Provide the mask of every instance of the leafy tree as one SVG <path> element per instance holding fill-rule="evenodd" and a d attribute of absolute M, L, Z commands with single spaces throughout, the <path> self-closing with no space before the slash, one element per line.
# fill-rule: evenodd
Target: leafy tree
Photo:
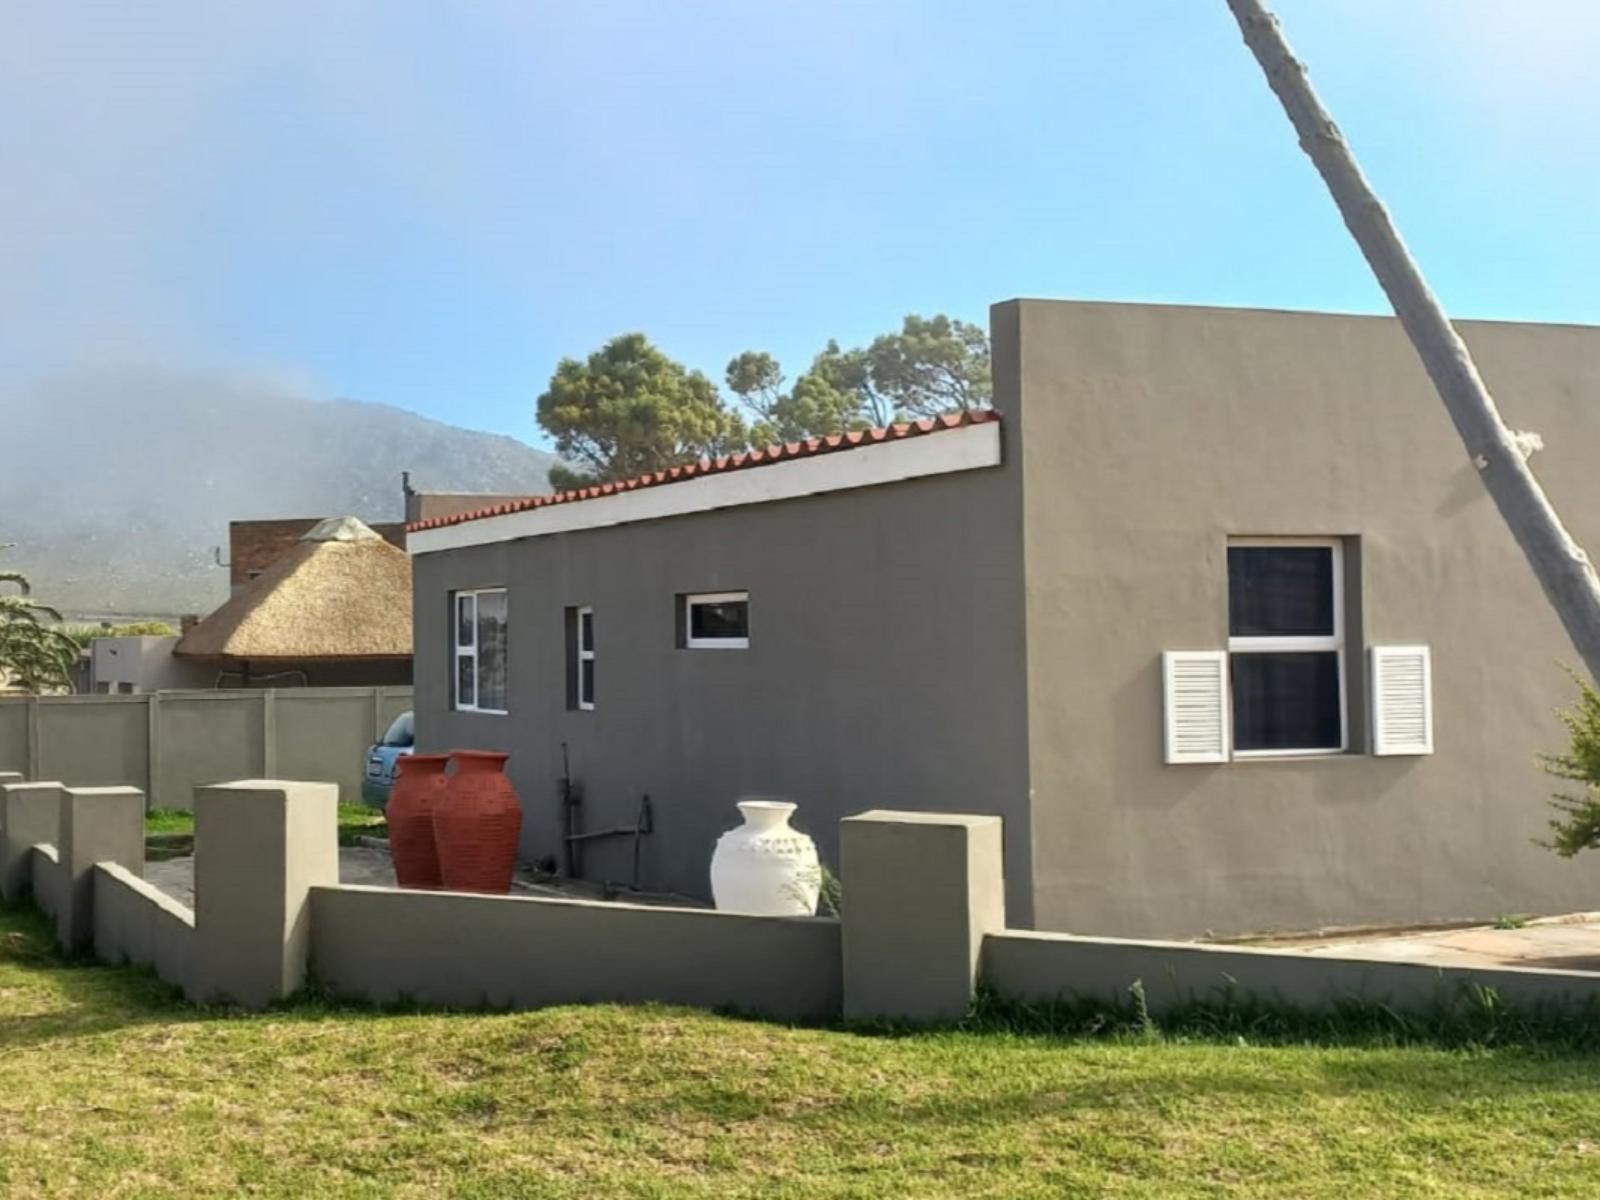
<path fill-rule="evenodd" d="M 30 583 L 22 573 L 12 570 L 0 571 L 0 584 L 10 584 L 18 589 L 17 594 L 0 594 L 0 682 L 33 693 L 70 689 L 70 672 L 79 655 L 79 647 L 56 627 L 45 624 L 42 618 L 60 622 L 60 613 L 49 606 L 32 600 Z M 9 545 L 0 545 L 0 550 L 9 549 Z"/>
<path fill-rule="evenodd" d="M 623 479 L 736 451 L 747 446 L 747 434 L 741 414 L 729 408 L 709 378 L 670 359 L 642 334 L 630 333 L 612 339 L 582 362 L 563 358 L 536 405 L 539 425 L 552 436 L 565 462 L 551 469 L 549 482 L 558 489 Z"/>
<path fill-rule="evenodd" d="M 789 390 L 783 389 L 784 377 L 778 362 L 766 352 L 748 351 L 730 361 L 725 375 L 730 389 L 756 418 L 752 439 L 758 442 L 788 441 L 989 406 L 992 399 L 990 346 L 983 327 L 940 315 L 929 318 L 908 314 L 898 332 L 880 335 L 868 347 L 846 350 L 831 340 Z"/>
<path fill-rule="evenodd" d="M 1580 794 L 1557 794 L 1551 803 L 1563 814 L 1549 822 L 1554 837 L 1545 845 L 1564 857 L 1571 857 L 1583 850 L 1600 847 L 1600 693 L 1581 677 L 1573 674 L 1580 692 L 1577 706 L 1559 714 L 1570 735 L 1570 748 L 1566 754 L 1541 756 L 1541 764 L 1548 774 L 1582 785 Z"/>
<path fill-rule="evenodd" d="M 751 432 L 752 443 L 760 445 L 793 441 L 816 436 L 833 434 L 873 424 L 869 379 L 863 351 L 844 352 L 832 341 L 788 391 L 783 390 L 784 377 L 776 360 L 765 352 L 744 352 L 729 363 L 726 374 L 727 386 L 757 418 Z"/>
<path fill-rule="evenodd" d="M 876 337 L 866 353 L 872 385 L 902 416 L 926 417 L 986 407 L 992 402 L 991 356 L 987 332 L 980 326 L 941 315 L 926 319 L 914 314 L 905 317 L 901 332 Z"/>

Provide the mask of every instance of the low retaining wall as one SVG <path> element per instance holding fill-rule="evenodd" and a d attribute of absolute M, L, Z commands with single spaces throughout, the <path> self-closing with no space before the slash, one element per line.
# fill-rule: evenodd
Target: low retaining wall
<path fill-rule="evenodd" d="M 986 938 L 981 967 L 986 984 L 1002 997 L 1034 1003 L 1078 999 L 1125 1002 L 1135 981 L 1140 984 L 1149 1010 L 1156 1014 L 1191 1002 L 1248 996 L 1315 1011 L 1349 999 L 1385 1004 L 1398 1010 L 1421 1010 L 1464 986 L 1491 988 L 1505 1001 L 1535 1006 L 1600 999 L 1600 974 L 1526 968 L 1472 968 L 1304 954 L 1262 949 L 1009 931 Z"/>
<path fill-rule="evenodd" d="M 64 886 L 58 850 L 53 844 L 41 843 L 33 846 L 29 860 L 30 881 L 29 888 L 34 904 L 46 915 L 59 920 L 62 909 Z"/>
<path fill-rule="evenodd" d="M 841 1009 L 840 926 L 834 920 L 751 917 L 703 910 L 547 899 L 401 891 L 360 887 L 318 887 L 311 891 L 312 969 L 319 982 L 341 995 L 383 1002 L 405 999 L 434 1006 L 527 1008 L 579 1002 L 656 1002 L 748 1011 L 782 1019 L 827 1019 Z"/>
<path fill-rule="evenodd" d="M 1600 1000 L 1600 974 L 1576 971 L 1456 968 L 1258 949 L 1022 932 L 1005 928 L 1001 820 L 991 817 L 872 811 L 840 822 L 842 919 L 759 917 L 695 909 L 342 886 L 338 877 L 336 784 L 250 780 L 196 788 L 196 905 L 192 912 L 143 881 L 143 795 L 131 788 L 69 788 L 47 783 L 0 783 L 0 882 L 8 899 L 30 888 L 38 905 L 55 916 L 61 944 L 112 961 L 149 965 L 193 999 L 261 1007 L 292 993 L 311 978 L 343 997 L 455 1007 L 525 1008 L 592 1001 L 655 1002 L 737 1010 L 783 1020 L 953 1020 L 967 1013 L 981 981 L 1002 998 L 1028 1002 L 1089 999 L 1122 1003 L 1136 980 L 1155 1013 L 1195 1000 L 1252 997 L 1311 1010 L 1354 998 L 1402 1009 L 1423 1009 L 1466 984 L 1492 990 L 1509 1003 L 1532 1006 Z"/>
<path fill-rule="evenodd" d="M 108 962 L 153 966 L 160 979 L 184 989 L 191 985 L 196 923 L 192 911 L 116 863 L 104 863 L 96 865 L 93 877 L 93 944 L 96 957 Z"/>

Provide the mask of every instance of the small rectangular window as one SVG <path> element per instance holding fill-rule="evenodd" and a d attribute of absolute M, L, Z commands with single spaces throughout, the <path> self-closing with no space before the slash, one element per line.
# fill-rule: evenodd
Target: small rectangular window
<path fill-rule="evenodd" d="M 503 589 L 485 589 L 454 594 L 455 705 L 456 710 L 495 713 L 507 712 L 508 680 L 507 592 Z"/>
<path fill-rule="evenodd" d="M 1229 589 L 1229 664 L 1233 748 L 1235 757 L 1330 753 L 1346 749 L 1342 544 L 1336 540 L 1245 541 L 1231 543 L 1227 549 Z"/>
<path fill-rule="evenodd" d="M 576 695 L 577 707 L 581 710 L 592 711 L 595 707 L 595 641 L 593 608 L 585 606 L 577 609 L 576 666 Z"/>
<path fill-rule="evenodd" d="M 685 647 L 695 649 L 743 649 L 749 646 L 749 599 L 747 591 L 688 595 L 684 597 Z"/>

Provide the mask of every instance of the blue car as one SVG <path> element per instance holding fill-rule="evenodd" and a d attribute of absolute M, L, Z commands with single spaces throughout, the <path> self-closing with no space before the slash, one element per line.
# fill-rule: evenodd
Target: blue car
<path fill-rule="evenodd" d="M 369 806 L 385 809 L 396 772 L 399 758 L 413 754 L 415 740 L 413 713 L 409 711 L 400 715 L 391 725 L 380 742 L 369 749 L 362 784 L 362 800 Z"/>

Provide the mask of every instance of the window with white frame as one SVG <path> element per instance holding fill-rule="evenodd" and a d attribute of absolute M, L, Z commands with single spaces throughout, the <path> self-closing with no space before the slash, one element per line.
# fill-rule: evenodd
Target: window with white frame
<path fill-rule="evenodd" d="M 459 711 L 502 713 L 507 711 L 508 679 L 507 644 L 507 594 L 504 588 L 455 592 L 453 599 L 453 639 L 455 667 L 454 706 Z"/>
<path fill-rule="evenodd" d="M 576 614 L 575 662 L 576 705 L 580 710 L 591 711 L 595 709 L 595 649 L 594 616 L 592 607 L 578 607 Z"/>
<path fill-rule="evenodd" d="M 684 597 L 684 647 L 692 649 L 741 649 L 749 647 L 749 596 L 747 591 L 691 594 Z"/>
<path fill-rule="evenodd" d="M 1343 546 L 1338 539 L 1234 539 L 1228 545 L 1229 620 L 1228 663 L 1233 755 L 1237 757 L 1333 753 L 1347 749 L 1344 641 Z"/>

